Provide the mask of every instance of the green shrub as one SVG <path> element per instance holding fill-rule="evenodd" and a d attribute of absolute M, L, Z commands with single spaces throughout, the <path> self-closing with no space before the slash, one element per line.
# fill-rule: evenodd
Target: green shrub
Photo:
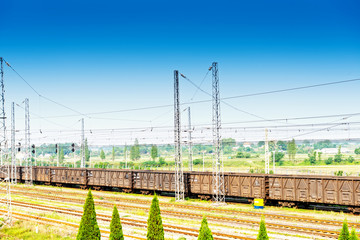
<path fill-rule="evenodd" d="M 120 217 L 117 209 L 115 204 L 113 209 L 112 218 L 110 225 L 110 233 L 109 240 L 124 240 L 124 239 L 121 222 L 120 221 Z"/>
<path fill-rule="evenodd" d="M 244 158 L 245 156 L 243 152 L 237 152 L 236 157 L 237 158 Z"/>
<path fill-rule="evenodd" d="M 269 238 L 267 234 L 267 232 L 264 218 L 263 216 L 260 223 L 259 232 L 257 238 L 257 240 L 268 240 Z"/>
<path fill-rule="evenodd" d="M 151 206 L 147 223 L 148 226 L 147 231 L 147 240 L 164 240 L 164 233 L 161 216 L 160 213 L 159 202 L 157 197 L 155 193 Z"/>
<path fill-rule="evenodd" d="M 335 172 L 334 175 L 337 176 L 343 176 L 343 173 L 345 173 L 341 170 L 339 170 Z"/>
<path fill-rule="evenodd" d="M 359 240 L 359 239 L 354 228 L 352 228 L 352 229 L 349 240 Z"/>
<path fill-rule="evenodd" d="M 158 163 L 160 167 L 163 166 L 167 166 L 168 165 L 164 158 L 163 157 L 159 157 L 159 162 Z"/>
<path fill-rule="evenodd" d="M 334 158 L 330 157 L 329 158 L 325 160 L 325 164 L 328 165 L 332 164 L 333 163 L 333 159 Z"/>
<path fill-rule="evenodd" d="M 348 240 L 350 236 L 348 226 L 346 218 L 343 223 L 343 225 L 341 231 L 339 235 L 338 240 Z"/>
<path fill-rule="evenodd" d="M 202 163 L 202 159 L 195 159 L 194 161 L 193 159 L 193 164 L 196 165 L 200 165 Z"/>
<path fill-rule="evenodd" d="M 209 229 L 206 217 L 204 216 L 202 220 L 200 229 L 199 231 L 198 240 L 213 240 L 213 238 L 211 230 Z"/>
<path fill-rule="evenodd" d="M 100 230 L 97 223 L 94 202 L 93 197 L 90 188 L 84 206 L 84 211 L 81 220 L 77 237 L 76 239 L 79 240 L 97 240 L 101 238 Z"/>
<path fill-rule="evenodd" d="M 340 163 L 342 160 L 342 154 L 336 154 L 334 157 L 334 162 Z"/>
<path fill-rule="evenodd" d="M 353 163 L 354 162 L 354 158 L 351 156 L 350 155 L 347 159 L 347 160 L 349 163 Z"/>

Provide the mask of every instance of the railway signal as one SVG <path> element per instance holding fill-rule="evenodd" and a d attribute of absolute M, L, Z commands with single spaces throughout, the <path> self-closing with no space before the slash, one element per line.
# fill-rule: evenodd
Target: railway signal
<path fill-rule="evenodd" d="M 75 152 L 75 144 L 73 142 L 71 146 L 72 147 L 71 151 L 74 152 Z"/>
<path fill-rule="evenodd" d="M 18 146 L 18 152 L 22 151 L 21 150 L 21 143 L 19 141 Z"/>
<path fill-rule="evenodd" d="M 31 144 L 33 145 L 31 146 L 32 148 L 32 152 L 31 150 L 32 154 L 35 154 L 35 144 Z"/>
<path fill-rule="evenodd" d="M 55 144 L 55 153 L 59 152 L 58 151 L 58 144 Z"/>

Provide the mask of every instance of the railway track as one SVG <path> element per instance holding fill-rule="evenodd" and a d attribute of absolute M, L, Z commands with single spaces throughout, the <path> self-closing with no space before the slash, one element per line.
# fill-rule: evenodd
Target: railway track
<path fill-rule="evenodd" d="M 250 216 L 258 217 L 265 216 L 266 218 L 293 221 L 299 222 L 297 221 L 312 223 L 323 224 L 337 226 L 341 227 L 343 223 L 342 221 L 331 220 L 310 218 L 311 217 L 294 216 L 278 214 L 274 214 L 258 212 L 243 211 L 239 210 L 235 210 L 221 209 L 208 207 L 178 204 L 159 202 L 160 206 L 176 208 L 184 208 L 193 210 L 218 213 L 227 214 L 234 214 Z M 118 202 L 125 202 L 139 204 L 150 205 L 152 200 L 136 200 L 125 198 L 118 197 L 100 196 L 93 192 L 93 195 L 98 197 L 104 198 L 101 200 L 110 200 Z M 40 189 L 40 192 L 48 193 L 57 195 L 60 192 Z M 350 222 L 347 224 L 351 227 L 360 228 L 360 223 Z M 73 193 L 67 192 L 61 192 L 61 194 L 68 195 L 74 195 Z M 80 196 L 86 197 L 86 193 L 76 193 Z"/>
<path fill-rule="evenodd" d="M 267 227 L 271 229 L 280 230 L 298 233 L 302 233 L 324 237 L 331 238 L 337 238 L 339 232 L 332 230 L 326 230 L 318 228 L 313 228 L 282 224 L 272 223 L 267 222 Z M 208 220 L 213 220 L 217 222 L 228 222 L 240 224 L 244 224 L 254 226 L 258 226 L 259 222 L 254 220 L 247 220 L 227 217 L 223 217 L 207 215 Z M 83 204 L 84 200 L 78 199 L 74 199 L 58 196 L 52 196 L 21 192 L 21 194 L 34 197 L 39 197 L 51 200 L 63 201 L 68 202 L 73 202 Z M 166 210 L 162 210 L 162 213 L 179 217 L 184 217 L 201 219 L 203 216 L 203 214 L 174 211 Z M 113 203 L 98 200 L 94 200 L 96 204 L 104 206 L 111 208 L 113 207 Z M 136 206 L 131 206 L 131 208 L 136 209 L 142 210 L 148 212 L 150 208 L 146 207 Z M 117 207 L 124 209 L 129 209 L 129 205 L 116 203 Z"/>
<path fill-rule="evenodd" d="M 55 212 L 77 216 L 81 217 L 84 212 L 80 210 L 50 206 L 40 204 L 26 203 L 19 201 L 12 201 L 12 204 L 16 206 L 35 209 L 37 210 Z M 164 231 L 176 233 L 186 235 L 197 237 L 198 235 L 198 229 L 191 228 L 178 226 L 167 224 L 163 224 Z M 256 238 L 252 238 L 216 232 L 212 232 L 215 239 L 220 240 L 234 239 L 245 240 L 253 240 Z M 121 220 L 122 224 L 127 225 L 147 228 L 147 221 L 127 218 L 122 218 Z M 97 213 L 97 220 L 109 222 L 111 221 L 111 216 L 105 214 Z"/>
<path fill-rule="evenodd" d="M 17 212 L 12 211 L 12 217 L 17 219 L 26 220 L 36 221 L 43 224 L 52 225 L 63 225 L 70 226 L 75 228 L 79 228 L 79 225 L 77 224 L 61 220 L 54 219 L 31 215 Z M 146 240 L 146 238 L 139 237 L 135 236 L 125 235 L 123 236 L 128 237 L 134 239 L 142 240 Z M 100 229 L 101 234 L 105 234 L 109 235 L 110 233 L 110 231 L 106 229 Z M 7 212 L 4 210 L 0 209 L 0 212 Z"/>

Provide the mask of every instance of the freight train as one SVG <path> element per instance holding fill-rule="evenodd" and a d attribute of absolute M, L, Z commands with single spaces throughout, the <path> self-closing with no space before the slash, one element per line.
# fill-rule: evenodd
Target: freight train
<path fill-rule="evenodd" d="M 226 172 L 224 174 L 226 198 L 231 199 L 245 200 L 251 202 L 256 198 L 264 199 L 267 204 L 272 204 L 289 207 L 305 207 L 311 204 L 331 206 L 340 206 L 354 213 L 360 213 L 360 177 L 292 175 L 264 174 L 236 173 Z M 77 168 L 59 167 L 41 167 L 37 166 L 32 168 L 33 181 L 37 184 L 91 188 L 97 190 L 113 190 L 127 192 L 135 192 L 146 194 L 157 192 L 161 194 L 173 194 L 175 191 L 175 174 L 173 171 L 118 169 Z M 191 197 L 197 197 L 203 199 L 210 199 L 213 193 L 212 184 L 212 172 L 184 171 L 185 191 L 186 196 Z M 17 167 L 17 177 L 18 182 L 25 182 L 25 167 Z M 5 177 L 0 174 L 0 179 Z"/>

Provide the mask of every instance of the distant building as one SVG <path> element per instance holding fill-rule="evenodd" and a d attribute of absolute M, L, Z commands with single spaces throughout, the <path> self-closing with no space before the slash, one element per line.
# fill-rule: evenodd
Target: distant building
<path fill-rule="evenodd" d="M 319 151 L 322 152 L 324 154 L 337 154 L 338 152 L 338 148 L 324 148 Z M 341 153 L 351 153 L 351 151 L 347 148 L 341 148 Z"/>
<path fill-rule="evenodd" d="M 243 145 L 245 147 L 251 147 L 252 145 L 252 144 L 248 142 L 244 142 Z"/>

